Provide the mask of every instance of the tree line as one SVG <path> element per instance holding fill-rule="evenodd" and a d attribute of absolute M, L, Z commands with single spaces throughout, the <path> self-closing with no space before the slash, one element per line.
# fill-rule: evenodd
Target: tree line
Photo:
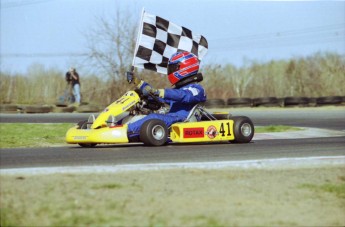
<path fill-rule="evenodd" d="M 308 57 L 295 58 L 288 60 L 272 61 L 265 63 L 261 63 L 253 62 L 240 68 L 230 64 L 220 65 L 210 64 L 206 65 L 202 65 L 201 71 L 204 76 L 203 84 L 209 99 L 218 98 L 226 99 L 230 98 L 241 97 L 257 98 L 258 97 L 286 97 L 290 96 L 301 97 L 340 96 L 345 96 L 345 57 L 334 53 L 318 53 Z M 47 104 L 51 105 L 56 103 L 59 97 L 63 95 L 67 89 L 67 84 L 64 78 L 65 72 L 52 68 L 47 69 L 42 65 L 36 64 L 31 66 L 25 75 L 0 72 L 0 103 L 23 104 Z M 82 101 L 102 106 L 108 105 L 119 97 L 126 91 L 134 88 L 127 84 L 124 71 L 114 77 L 100 77 L 94 74 L 82 75 L 81 80 L 81 87 Z M 146 70 L 136 72 L 138 76 L 147 81 L 155 87 L 160 88 L 170 86 L 166 76 Z"/>

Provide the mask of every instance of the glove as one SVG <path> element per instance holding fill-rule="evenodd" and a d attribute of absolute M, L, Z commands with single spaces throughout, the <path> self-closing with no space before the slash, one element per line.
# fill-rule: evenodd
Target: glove
<path fill-rule="evenodd" d="M 126 71 L 127 80 L 130 85 L 132 83 L 136 85 L 140 83 L 140 82 L 139 78 L 135 76 L 133 72 L 128 71 L 127 73 Z"/>
<path fill-rule="evenodd" d="M 150 94 L 161 97 L 162 99 L 164 96 L 164 89 L 156 89 L 152 88 L 152 86 L 146 82 L 145 81 L 141 81 L 137 86 L 137 88 L 141 90 L 144 96 L 149 96 Z"/>

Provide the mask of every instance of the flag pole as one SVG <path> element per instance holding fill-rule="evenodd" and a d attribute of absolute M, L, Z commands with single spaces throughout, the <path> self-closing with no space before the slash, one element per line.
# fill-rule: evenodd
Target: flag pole
<path fill-rule="evenodd" d="M 143 7 L 142 10 L 142 11 L 139 23 L 138 31 L 137 36 L 135 48 L 133 58 L 131 70 L 133 73 L 134 69 L 134 66 L 135 56 L 138 49 L 140 37 L 141 37 L 143 26 L 143 21 L 144 13 L 145 11 Z"/>

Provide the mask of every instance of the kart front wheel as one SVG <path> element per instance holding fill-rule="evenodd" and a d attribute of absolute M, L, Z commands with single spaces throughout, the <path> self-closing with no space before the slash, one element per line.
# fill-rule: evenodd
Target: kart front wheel
<path fill-rule="evenodd" d="M 160 146 L 164 145 L 167 141 L 168 133 L 168 129 L 166 125 L 162 120 L 156 119 L 153 119 L 146 121 L 142 126 L 140 130 L 140 141 L 144 143 L 145 145 L 150 146 Z"/>
<path fill-rule="evenodd" d="M 235 117 L 231 118 L 234 120 L 234 132 L 235 140 L 232 142 L 239 143 L 249 143 L 252 139 L 254 135 L 254 126 L 250 118 L 243 116 L 239 116 L 241 117 Z"/>
<path fill-rule="evenodd" d="M 78 143 L 79 146 L 86 148 L 91 148 L 96 146 L 98 144 L 94 143 Z"/>
<path fill-rule="evenodd" d="M 78 128 L 80 129 L 87 130 L 88 128 L 87 126 L 88 122 L 87 120 L 83 120 L 83 121 L 78 122 Z M 98 144 L 96 143 L 78 143 L 78 145 L 84 148 L 91 148 L 96 146 Z"/>

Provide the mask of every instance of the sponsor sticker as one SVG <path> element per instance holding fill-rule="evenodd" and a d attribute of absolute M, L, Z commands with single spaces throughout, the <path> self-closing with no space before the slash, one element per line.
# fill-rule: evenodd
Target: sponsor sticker
<path fill-rule="evenodd" d="M 87 136 L 74 136 L 74 140 L 86 140 L 87 138 Z"/>
<path fill-rule="evenodd" d="M 135 105 L 135 101 L 132 101 L 132 102 L 123 107 L 122 110 L 125 110 L 132 106 L 134 103 Z"/>
<path fill-rule="evenodd" d="M 212 125 L 208 127 L 206 132 L 205 134 L 211 139 L 213 139 L 219 134 L 215 126 Z"/>
<path fill-rule="evenodd" d="M 184 128 L 183 131 L 183 138 L 203 138 L 205 134 L 204 132 L 204 128 L 202 127 L 198 128 Z"/>

